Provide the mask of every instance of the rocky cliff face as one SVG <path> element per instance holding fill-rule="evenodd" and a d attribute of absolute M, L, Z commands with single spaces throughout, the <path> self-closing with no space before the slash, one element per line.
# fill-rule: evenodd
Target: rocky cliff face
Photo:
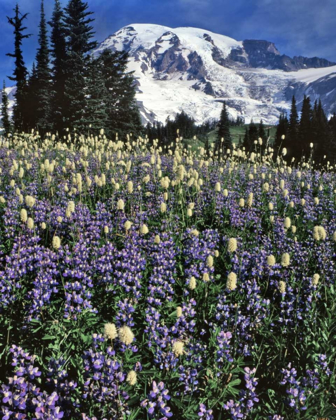
<path fill-rule="evenodd" d="M 300 57 L 295 56 L 292 58 L 286 55 L 281 55 L 274 44 L 272 42 L 257 40 L 244 40 L 242 48 L 234 49 L 230 52 L 229 59 L 233 62 L 237 62 L 245 67 L 271 69 L 278 69 L 286 71 L 296 71 L 301 69 L 318 68 L 333 66 L 336 64 L 327 60 L 315 57 L 313 58 Z"/>

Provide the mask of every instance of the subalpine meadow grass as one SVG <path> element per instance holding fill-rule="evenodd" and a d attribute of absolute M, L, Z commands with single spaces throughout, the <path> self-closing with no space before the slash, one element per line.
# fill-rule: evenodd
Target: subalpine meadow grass
<path fill-rule="evenodd" d="M 180 138 L 167 155 L 145 139 L 109 140 L 102 134 L 97 137 L 72 137 L 62 142 L 49 135 L 43 140 L 36 134 L 0 138 L 0 402 L 2 419 L 199 419 L 237 419 L 276 420 L 336 418 L 335 370 L 336 340 L 335 258 L 336 254 L 336 179 L 334 170 L 328 163 L 323 170 L 313 170 L 309 161 L 291 169 L 280 156 L 274 163 L 272 147 L 261 157 L 257 146 L 250 156 L 235 148 L 221 160 L 205 157 L 204 149 L 183 148 Z"/>

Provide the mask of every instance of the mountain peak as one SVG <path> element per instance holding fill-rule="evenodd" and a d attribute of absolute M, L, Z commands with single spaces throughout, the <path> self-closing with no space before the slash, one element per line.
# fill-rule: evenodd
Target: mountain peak
<path fill-rule="evenodd" d="M 165 121 L 168 116 L 172 117 L 183 110 L 199 124 L 209 120 L 218 119 L 224 100 L 232 118 L 243 117 L 248 123 L 252 117 L 256 121 L 263 119 L 264 123 L 275 124 L 281 112 L 290 108 L 289 96 L 297 91 L 299 99 L 314 82 L 314 89 L 309 92 L 317 92 L 318 80 L 336 71 L 336 67 L 328 67 L 334 64 L 324 59 L 299 57 L 292 58 L 281 54 L 274 43 L 264 40 L 250 40 L 238 41 L 232 38 L 203 29 L 191 27 L 180 27 L 174 28 L 153 24 L 132 23 L 122 28 L 106 39 L 96 50 L 96 54 L 107 48 L 113 51 L 127 51 L 129 55 L 128 69 L 133 72 L 136 82 L 136 96 L 143 122 Z M 336 77 L 324 83 L 324 91 L 335 88 Z M 333 96 L 325 93 L 330 110 L 336 104 L 330 102 Z"/>

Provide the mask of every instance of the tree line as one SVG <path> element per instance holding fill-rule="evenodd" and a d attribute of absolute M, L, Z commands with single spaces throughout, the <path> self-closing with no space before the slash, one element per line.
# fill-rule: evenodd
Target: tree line
<path fill-rule="evenodd" d="M 50 22 L 46 21 L 43 0 L 42 1 L 36 59 L 29 74 L 25 64 L 22 51 L 22 41 L 32 35 L 25 32 L 24 22 L 28 14 L 21 14 L 17 3 L 13 17 L 7 17 L 9 24 L 14 28 L 14 52 L 6 54 L 15 59 L 15 67 L 12 76 L 8 78 L 16 84 L 15 101 L 12 122 L 8 114 L 8 98 L 5 91 L 5 81 L 3 85 L 1 113 L 4 131 L 7 135 L 10 131 L 27 132 L 33 129 L 37 130 L 42 134 L 53 131 L 64 137 L 68 130 L 72 132 L 98 134 L 103 127 L 108 137 L 118 134 L 120 138 L 129 133 L 139 134 L 142 130 L 141 120 L 135 97 L 135 90 L 133 72 L 127 72 L 128 53 L 124 52 L 112 52 L 106 49 L 97 56 L 92 53 L 97 46 L 97 42 L 93 40 L 94 33 L 91 25 L 94 20 L 86 2 L 79 0 L 70 0 L 63 10 L 59 0 L 55 0 L 54 10 Z M 51 29 L 48 39 L 47 23 Z"/>
<path fill-rule="evenodd" d="M 303 158 L 307 161 L 311 156 L 317 166 L 323 164 L 327 161 L 334 162 L 336 157 L 336 113 L 329 120 L 325 114 L 321 101 L 315 101 L 313 107 L 309 97 L 305 95 L 302 104 L 301 114 L 299 118 L 296 102 L 296 99 L 293 95 L 289 119 L 286 113 L 282 113 L 280 116 L 274 143 L 274 147 L 276 152 L 285 147 L 287 150 L 286 160 L 297 162 Z"/>

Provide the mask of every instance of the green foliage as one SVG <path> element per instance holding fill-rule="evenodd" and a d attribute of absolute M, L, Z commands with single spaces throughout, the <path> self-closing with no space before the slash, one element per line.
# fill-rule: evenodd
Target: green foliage
<path fill-rule="evenodd" d="M 26 112 L 29 107 L 28 105 L 27 88 L 27 78 L 28 72 L 23 59 L 22 49 L 21 48 L 23 39 L 29 38 L 32 35 L 23 33 L 27 28 L 23 26 L 23 22 L 27 17 L 28 14 L 21 15 L 18 4 L 17 3 L 14 10 L 15 14 L 14 18 L 7 17 L 8 23 L 14 27 L 14 53 L 7 53 L 6 55 L 15 59 L 15 68 L 13 74 L 13 76 L 8 78 L 16 83 L 16 90 L 15 97 L 16 101 L 13 112 L 13 121 L 14 129 L 18 131 L 27 130 L 27 117 Z"/>
<path fill-rule="evenodd" d="M 66 59 L 64 65 L 66 77 L 65 84 L 65 105 L 63 109 L 63 114 L 65 127 L 82 133 L 88 128 L 85 119 L 85 114 L 87 105 L 87 101 L 86 97 L 88 88 L 87 80 L 89 61 L 89 52 L 97 46 L 97 42 L 92 40 L 94 33 L 90 24 L 95 20 L 88 17 L 94 13 L 88 11 L 88 4 L 80 0 L 70 0 L 65 10 L 65 19 L 64 17 L 66 40 Z"/>
<path fill-rule="evenodd" d="M 223 101 L 223 105 L 218 126 L 217 140 L 215 144 L 215 148 L 214 152 L 218 159 L 225 155 L 227 149 L 232 149 L 232 141 L 230 131 L 230 122 L 228 113 L 226 107 L 226 103 Z"/>
<path fill-rule="evenodd" d="M 100 55 L 97 60 L 98 65 L 101 67 L 102 75 L 105 85 L 105 94 L 104 98 L 107 116 L 106 129 L 107 134 L 110 138 L 114 138 L 115 134 L 124 139 L 128 133 L 132 133 L 133 135 L 137 135 L 141 133 L 142 129 L 140 117 L 135 98 L 135 91 L 134 80 L 132 72 L 127 72 L 128 53 L 117 51 L 113 53 L 106 49 Z"/>
<path fill-rule="evenodd" d="M 5 81 L 3 82 L 2 99 L 1 111 L 2 119 L 2 124 L 4 131 L 5 136 L 7 136 L 11 130 L 11 125 L 8 113 L 8 96 L 5 90 L 6 86 Z"/>
<path fill-rule="evenodd" d="M 55 0 L 55 3 L 51 21 L 49 23 L 52 29 L 50 38 L 51 46 L 52 66 L 53 64 L 52 73 L 52 87 L 51 110 L 51 121 L 54 130 L 60 134 L 63 133 L 64 128 L 63 119 L 64 110 L 66 105 L 65 96 L 65 87 L 66 75 L 65 71 L 66 51 L 66 32 L 63 20 L 64 18 L 64 13 L 59 0 Z"/>
<path fill-rule="evenodd" d="M 36 89 L 32 89 L 36 96 L 36 127 L 40 133 L 44 133 L 47 131 L 51 130 L 51 72 L 49 66 L 49 49 L 47 36 L 47 32 L 43 0 L 41 1 L 41 18 L 39 28 L 39 39 L 38 37 L 39 46 L 36 57 Z"/>

